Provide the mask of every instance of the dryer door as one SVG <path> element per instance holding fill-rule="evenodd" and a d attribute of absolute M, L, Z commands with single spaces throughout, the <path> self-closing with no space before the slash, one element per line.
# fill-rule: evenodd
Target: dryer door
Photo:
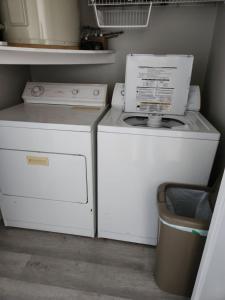
<path fill-rule="evenodd" d="M 6 195 L 16 196 L 54 200 L 71 202 L 84 203 L 88 203 L 87 188 L 86 161 L 85 156 L 77 155 L 66 155 L 50 153 L 29 152 L 10 150 L 0 150 L 0 182 L 2 193 Z"/>

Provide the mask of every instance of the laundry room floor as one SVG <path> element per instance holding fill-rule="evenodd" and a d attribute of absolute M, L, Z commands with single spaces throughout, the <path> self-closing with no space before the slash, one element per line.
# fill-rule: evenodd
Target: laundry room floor
<path fill-rule="evenodd" d="M 170 295 L 159 290 L 154 280 L 153 274 L 155 257 L 155 249 L 151 247 L 108 240 L 102 240 L 79 237 L 67 235 L 20 229 L 6 228 L 0 224 L 0 300 L 47 300 L 51 299 L 58 300 L 76 299 L 83 300 L 91 299 L 112 300 L 136 299 L 145 300 L 181 300 L 186 298 Z"/>

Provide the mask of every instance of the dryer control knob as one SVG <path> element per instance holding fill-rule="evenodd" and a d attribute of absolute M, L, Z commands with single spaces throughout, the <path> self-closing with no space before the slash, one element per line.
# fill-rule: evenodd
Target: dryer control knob
<path fill-rule="evenodd" d="M 73 88 L 72 93 L 74 96 L 78 95 L 79 91 L 78 89 L 74 89 Z"/>
<path fill-rule="evenodd" d="M 100 92 L 98 89 L 95 89 L 93 92 L 94 97 L 95 96 L 99 96 Z"/>
<path fill-rule="evenodd" d="M 35 97 L 39 97 L 43 95 L 44 91 L 44 87 L 42 86 L 34 86 L 31 91 L 31 95 Z"/>

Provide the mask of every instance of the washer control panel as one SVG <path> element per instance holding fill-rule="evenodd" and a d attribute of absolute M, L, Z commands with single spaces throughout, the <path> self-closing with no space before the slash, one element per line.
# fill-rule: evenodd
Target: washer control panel
<path fill-rule="evenodd" d="M 125 101 L 125 84 L 123 83 L 116 83 L 114 88 L 112 100 L 112 107 L 119 108 L 120 108 L 124 109 Z"/>
<path fill-rule="evenodd" d="M 22 97 L 25 103 L 40 103 L 45 104 L 68 105 L 95 106 L 105 106 L 107 98 L 107 85 L 103 84 L 83 84 L 51 83 L 31 82 L 27 82 L 25 89 L 23 93 Z"/>

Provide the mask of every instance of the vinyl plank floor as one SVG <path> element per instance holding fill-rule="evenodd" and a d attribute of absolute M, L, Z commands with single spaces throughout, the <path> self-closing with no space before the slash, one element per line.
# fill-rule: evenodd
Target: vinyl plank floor
<path fill-rule="evenodd" d="M 116 297 L 100 294 L 94 293 L 90 293 L 83 291 L 52 286 L 40 284 L 30 283 L 22 281 L 5 278 L 1 276 L 0 281 L 0 299 L 9 300 L 70 300 L 100 300 L 126 300 L 126 298 Z"/>
<path fill-rule="evenodd" d="M 6 228 L 0 225 L 0 299 L 3 300 L 53 299 L 58 300 L 73 299 L 90 300 L 94 299 L 107 300 L 115 299 L 166 300 L 182 300 L 186 298 L 171 295 L 159 290 L 154 280 L 154 274 L 155 248 L 147 246 L 100 239 L 95 239 L 79 237 L 68 235 L 20 229 Z"/>

